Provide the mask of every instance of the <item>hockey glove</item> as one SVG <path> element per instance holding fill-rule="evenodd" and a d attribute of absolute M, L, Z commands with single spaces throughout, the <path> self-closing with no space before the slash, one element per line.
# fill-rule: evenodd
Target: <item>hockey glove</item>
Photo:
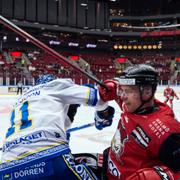
<path fill-rule="evenodd" d="M 97 111 L 95 112 L 95 116 L 94 121 L 95 119 L 95 125 L 98 130 L 102 130 L 104 127 L 111 126 L 113 117 L 114 117 L 115 109 L 113 107 L 109 106 L 104 110 L 102 111 Z"/>
<path fill-rule="evenodd" d="M 75 156 L 75 161 L 78 163 L 83 164 L 92 170 L 92 172 L 96 175 L 98 179 L 101 179 L 102 167 L 103 161 L 102 163 L 103 159 L 103 155 L 102 154 L 94 153 L 93 154 L 87 153 L 81 153 L 79 154 L 73 154 L 74 158 Z"/>
<path fill-rule="evenodd" d="M 100 96 L 101 98 L 104 102 L 116 99 L 117 97 L 117 92 L 118 82 L 114 80 L 105 80 L 104 83 L 107 88 L 101 87 L 100 85 L 99 90 Z"/>
<path fill-rule="evenodd" d="M 176 174 L 167 167 L 165 166 L 156 166 L 152 168 L 147 168 L 141 169 L 137 171 L 127 178 L 126 180 L 174 180 L 178 180 L 178 178 L 176 179 Z"/>

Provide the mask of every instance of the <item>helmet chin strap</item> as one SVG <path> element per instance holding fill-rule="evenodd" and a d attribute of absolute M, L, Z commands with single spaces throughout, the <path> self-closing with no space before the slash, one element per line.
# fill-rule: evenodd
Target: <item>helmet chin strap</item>
<path fill-rule="evenodd" d="M 154 91 L 152 86 L 152 94 L 147 100 L 143 100 L 143 97 L 142 97 L 144 89 L 142 85 L 139 86 L 140 99 L 142 103 L 140 105 L 133 113 L 138 114 L 136 113 L 140 112 L 141 108 L 143 107 L 145 103 L 149 102 L 153 97 L 154 95 Z"/>

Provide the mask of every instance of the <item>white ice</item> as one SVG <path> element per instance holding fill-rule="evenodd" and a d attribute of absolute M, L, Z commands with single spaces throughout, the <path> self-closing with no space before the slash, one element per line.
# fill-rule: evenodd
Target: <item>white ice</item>
<path fill-rule="evenodd" d="M 110 105 L 111 105 L 115 107 L 116 111 L 113 122 L 112 126 L 106 128 L 100 131 L 95 128 L 94 126 L 79 130 L 71 133 L 70 143 L 70 147 L 73 153 L 89 152 L 90 153 L 99 153 L 101 152 L 106 148 L 110 146 L 110 143 L 116 129 L 117 125 L 120 115 L 120 110 L 116 102 L 111 100 Z M 18 96 L 14 95 L 0 95 L 0 147 L 2 147 L 4 137 L 6 132 L 9 125 L 9 114 L 12 108 L 13 103 L 14 103 Z M 77 114 L 76 114 L 74 123 L 73 123 L 72 127 L 78 127 L 88 123 L 94 122 L 94 108 L 87 107 L 81 106 L 78 110 Z M 178 120 L 180 120 L 180 100 L 175 99 L 174 102 L 174 111 Z M 156 98 L 162 101 L 164 100 L 164 98 L 162 94 L 162 90 L 156 92 Z M 0 155 L 1 157 L 1 153 L 0 151 Z M 179 91 L 178 94 L 179 96 Z"/>

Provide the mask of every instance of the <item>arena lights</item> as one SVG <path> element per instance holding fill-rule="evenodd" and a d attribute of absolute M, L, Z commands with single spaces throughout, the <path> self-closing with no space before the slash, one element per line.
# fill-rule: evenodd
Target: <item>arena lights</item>
<path fill-rule="evenodd" d="M 87 3 L 81 3 L 81 6 L 87 7 Z"/>
<path fill-rule="evenodd" d="M 157 48 L 160 49 L 162 48 L 162 45 L 158 45 Z"/>
<path fill-rule="evenodd" d="M 162 44 L 156 45 L 157 44 L 142 45 L 120 45 L 116 44 L 112 47 L 116 50 L 119 50 L 117 49 L 122 50 L 142 50 L 142 49 L 146 50 L 147 49 L 152 50 L 153 48 L 153 50 L 157 49 L 161 49 L 162 48 Z"/>
<path fill-rule="evenodd" d="M 137 45 L 135 45 L 134 44 L 133 49 L 137 49 Z"/>
<path fill-rule="evenodd" d="M 114 45 L 114 49 L 118 49 L 118 45 Z"/>
<path fill-rule="evenodd" d="M 6 41 L 7 40 L 7 36 L 3 36 L 3 40 Z"/>
<path fill-rule="evenodd" d="M 19 41 L 19 37 L 16 37 L 15 40 L 18 41 Z"/>
<path fill-rule="evenodd" d="M 127 49 L 127 45 L 125 45 L 124 44 L 123 49 Z"/>
<path fill-rule="evenodd" d="M 109 41 L 105 39 L 98 39 L 98 42 L 103 42 L 107 43 Z"/>
<path fill-rule="evenodd" d="M 143 49 L 147 49 L 147 45 L 143 45 Z"/>
<path fill-rule="evenodd" d="M 139 48 L 137 49 L 142 49 L 142 46 L 140 45 L 136 46 Z"/>
<path fill-rule="evenodd" d="M 118 46 L 119 49 L 123 49 L 123 46 L 121 45 Z"/>
<path fill-rule="evenodd" d="M 148 49 L 152 49 L 152 46 L 150 45 L 148 45 Z"/>
<path fill-rule="evenodd" d="M 128 45 L 128 49 L 132 49 L 132 46 L 130 45 Z"/>
<path fill-rule="evenodd" d="M 157 45 L 153 45 L 152 47 L 153 49 L 157 49 Z"/>

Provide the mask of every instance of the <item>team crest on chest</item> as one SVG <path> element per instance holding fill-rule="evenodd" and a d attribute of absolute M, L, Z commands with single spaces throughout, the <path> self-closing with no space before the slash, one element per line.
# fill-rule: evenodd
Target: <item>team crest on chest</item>
<path fill-rule="evenodd" d="M 124 126 L 122 122 L 122 119 L 119 123 L 118 128 L 116 131 L 116 132 L 112 140 L 111 144 L 112 150 L 115 154 L 117 158 L 120 158 L 122 155 L 124 151 L 124 147 L 126 142 L 127 142 L 129 138 L 125 130 Z"/>

